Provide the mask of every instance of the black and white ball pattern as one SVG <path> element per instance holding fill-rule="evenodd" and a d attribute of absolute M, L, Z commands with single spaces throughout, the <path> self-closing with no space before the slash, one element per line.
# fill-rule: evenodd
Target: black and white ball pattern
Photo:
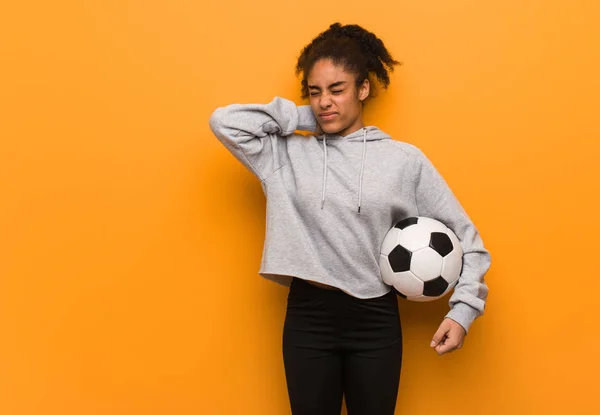
<path fill-rule="evenodd" d="M 400 296 L 413 301 L 429 301 L 437 299 L 447 294 L 457 283 L 462 270 L 463 254 L 459 240 L 453 231 L 437 220 L 425 217 L 409 217 L 397 223 L 388 232 L 382 244 L 379 263 L 382 277 L 385 283 L 392 286 Z"/>

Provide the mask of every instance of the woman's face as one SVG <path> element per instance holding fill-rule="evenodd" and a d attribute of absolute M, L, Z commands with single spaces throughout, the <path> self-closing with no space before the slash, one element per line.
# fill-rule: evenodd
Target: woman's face
<path fill-rule="evenodd" d="M 355 83 L 355 75 L 345 71 L 343 66 L 336 65 L 329 59 L 319 59 L 314 65 L 307 78 L 310 102 L 313 112 L 323 132 L 345 136 L 363 127 L 362 112 L 362 102 L 369 95 L 369 81 L 365 80 L 357 90 Z"/>

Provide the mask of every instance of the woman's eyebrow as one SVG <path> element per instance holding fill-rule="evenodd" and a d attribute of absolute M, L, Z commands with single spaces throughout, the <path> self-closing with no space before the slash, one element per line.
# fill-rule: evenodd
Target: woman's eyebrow
<path fill-rule="evenodd" d="M 329 88 L 333 88 L 339 86 L 340 86 L 347 83 L 346 81 L 340 81 L 333 83 L 330 86 L 329 84 Z M 315 85 L 308 85 L 309 89 L 316 89 L 320 90 L 321 88 Z"/>

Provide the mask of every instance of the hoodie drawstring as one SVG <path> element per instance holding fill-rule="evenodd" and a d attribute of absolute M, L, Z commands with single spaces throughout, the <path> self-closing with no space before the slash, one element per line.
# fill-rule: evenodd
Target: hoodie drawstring
<path fill-rule="evenodd" d="M 324 205 L 325 199 L 326 186 L 327 178 L 327 150 L 326 141 L 327 133 L 325 133 L 323 142 L 324 148 L 324 159 L 323 172 L 323 176 L 322 195 L 321 208 L 322 210 Z"/>
<path fill-rule="evenodd" d="M 366 149 L 366 135 L 367 133 L 366 128 L 363 128 L 363 151 L 359 181 L 359 190 L 358 209 L 358 213 L 360 214 L 362 198 L 362 190 L 364 167 L 365 163 Z M 321 208 L 322 210 L 325 202 L 326 187 L 327 181 L 327 149 L 326 142 L 327 134 L 325 133 L 323 141 L 324 149 L 323 179 L 322 192 Z"/>
<path fill-rule="evenodd" d="M 362 159 L 360 176 L 359 183 L 359 194 L 358 209 L 358 213 L 360 214 L 362 195 L 362 190 L 363 176 L 365 159 L 366 151 L 366 128 L 363 128 L 363 154 Z"/>

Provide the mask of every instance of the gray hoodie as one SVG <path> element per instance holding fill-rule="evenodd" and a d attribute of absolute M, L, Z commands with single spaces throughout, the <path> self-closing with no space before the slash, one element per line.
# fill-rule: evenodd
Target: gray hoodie
<path fill-rule="evenodd" d="M 463 251 L 463 266 L 460 278 L 449 300 L 450 310 L 447 315 L 468 330 L 473 320 L 483 313 L 489 289 L 483 279 L 492 261 L 474 225 L 444 180 L 421 150 L 411 144 L 395 140 L 375 126 L 364 127 L 344 137 L 333 134 L 301 135 L 296 130 L 314 132 L 317 125 L 310 105 L 298 106 L 290 100 L 277 97 L 268 104 L 233 104 L 215 110 L 210 119 L 210 126 L 215 135 L 235 157 L 259 179 L 266 197 L 266 232 L 259 275 L 288 287 L 293 276 L 334 286 L 355 297 L 365 299 L 384 295 L 392 289 L 382 279 L 379 266 L 380 251 L 383 239 L 396 222 L 410 216 L 423 216 L 439 220 L 455 232 L 461 243 Z"/>

